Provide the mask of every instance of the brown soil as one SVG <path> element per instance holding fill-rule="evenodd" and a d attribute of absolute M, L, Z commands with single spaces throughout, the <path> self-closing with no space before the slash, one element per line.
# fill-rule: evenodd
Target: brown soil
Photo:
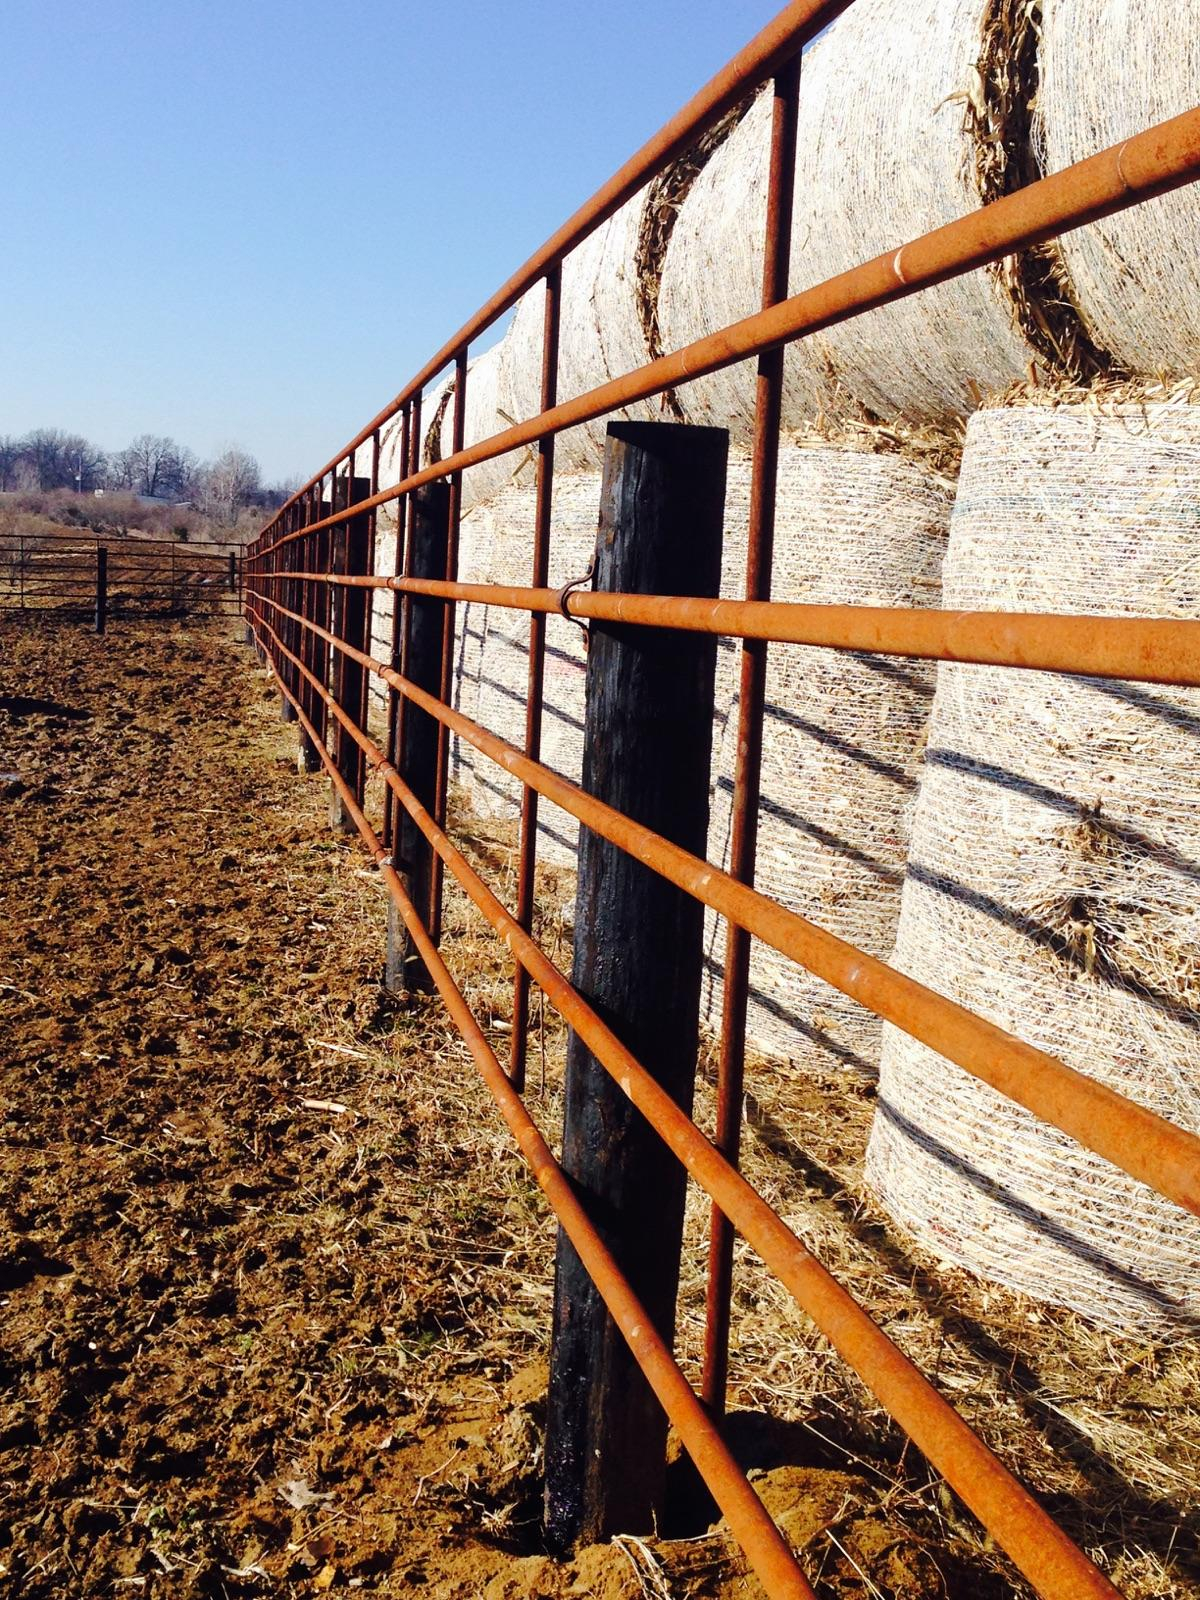
<path fill-rule="evenodd" d="M 383 898 L 358 846 L 329 833 L 324 781 L 299 778 L 273 689 L 225 628 L 123 625 L 107 635 L 0 618 L 0 1579 L 21 1597 L 306 1595 L 328 1591 L 518 1600 L 560 1596 L 752 1598 L 761 1592 L 678 1463 L 667 1538 L 618 1540 L 558 1564 L 544 1554 L 538 1531 L 538 1468 L 554 1231 L 436 1002 L 399 1011 L 381 990 Z M 733 1442 L 824 1597 L 980 1597 L 1023 1593 L 1002 1560 L 751 1265 L 740 1268 Z M 1026 1334 L 1009 1346 L 1014 1307 L 1068 1337 L 1067 1323 L 1006 1295 L 951 1321 L 923 1263 L 896 1268 L 896 1250 L 837 1171 L 864 1130 L 870 1095 L 837 1085 L 842 1121 L 831 1118 L 828 1084 L 781 1102 L 783 1076 L 761 1070 L 751 1105 L 751 1151 L 794 1210 L 811 1212 L 844 1257 L 856 1292 L 912 1333 L 936 1322 L 941 1378 L 952 1381 L 967 1326 L 978 1411 L 1013 1421 L 1009 1452 L 1034 1459 L 1044 1421 L 1019 1385 L 1039 1382 Z M 1162 1491 L 1130 1507 L 1073 1456 L 1048 1483 L 1062 1510 L 1094 1488 L 1098 1510 L 1078 1528 L 1139 1594 L 1196 1592 L 1179 1577 L 1166 1504 L 1173 1471 L 1191 1459 L 1179 1442 L 1154 1457 Z M 507 973 L 452 898 L 446 951 L 500 1048 L 506 1032 Z M 1141 1412 L 1174 1404 L 1179 1382 L 1169 1352 L 1113 1354 Z M 554 1130 L 560 1033 L 541 1018 L 530 1101 L 547 1131 Z M 563 946 L 569 885 L 544 881 L 544 937 Z M 685 1272 L 680 1345 L 694 1371 L 697 1274 Z M 477 840 L 476 860 L 498 884 L 511 872 L 502 838 Z"/>

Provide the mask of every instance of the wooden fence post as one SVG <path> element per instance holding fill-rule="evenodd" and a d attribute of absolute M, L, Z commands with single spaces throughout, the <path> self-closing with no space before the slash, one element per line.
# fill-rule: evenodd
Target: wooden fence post
<path fill-rule="evenodd" d="M 435 695 L 439 692 L 448 609 L 445 602 L 423 596 L 404 595 L 402 624 L 407 675 L 417 686 Z M 420 487 L 412 497 L 408 572 L 416 578 L 444 577 L 449 533 L 450 487 L 444 482 L 433 482 Z M 433 812 L 437 789 L 439 723 L 427 712 L 410 702 L 399 725 L 399 749 L 393 757 L 399 774 L 429 812 Z M 433 849 L 398 800 L 394 807 L 392 857 L 404 878 L 412 903 L 423 913 L 430 903 Z M 428 990 L 433 986 L 424 964 L 411 941 L 393 902 L 389 900 L 385 987 L 394 994 Z"/>
<path fill-rule="evenodd" d="M 559 1232 L 546 1453 L 545 1524 L 554 1548 L 652 1529 L 662 1510 L 667 1420 L 566 1236 Z M 583 787 L 589 792 L 701 857 L 706 851 L 716 641 L 713 636 L 593 622 L 587 672 Z M 691 1113 L 697 1053 L 704 909 L 698 902 L 586 828 L 581 828 L 572 981 L 683 1108 Z M 608 425 L 595 576 L 597 590 L 715 597 L 719 591 L 728 434 L 724 430 L 655 423 Z M 672 1343 L 686 1181 L 683 1168 L 574 1033 L 568 1043 L 562 1163 L 662 1337 Z"/>
<path fill-rule="evenodd" d="M 272 597 L 287 610 L 294 609 L 294 586 L 286 575 L 292 568 L 294 543 L 285 543 L 272 554 L 277 577 Z M 290 619 L 275 615 L 275 626 L 284 647 L 295 652 L 297 641 L 297 627 Z M 298 674 L 292 663 L 281 656 L 278 665 L 281 685 L 286 685 L 294 695 L 297 691 Z M 281 717 L 286 722 L 297 722 L 296 708 L 286 695 L 281 693 Z M 281 532 L 284 536 L 292 534 L 295 527 L 295 507 L 284 510 Z"/>
<path fill-rule="evenodd" d="M 325 573 L 334 572 L 333 555 L 336 529 L 322 528 L 315 533 L 314 570 Z M 318 626 L 327 630 L 332 629 L 333 586 L 327 583 L 315 584 L 313 618 Z M 326 640 L 313 634 L 311 668 L 319 683 L 328 689 L 330 681 L 330 646 Z M 323 696 L 315 696 L 314 724 L 320 745 L 327 749 L 330 714 Z M 324 481 L 314 489 L 310 498 L 312 520 L 319 521 L 332 514 L 334 500 L 324 498 Z"/>
<path fill-rule="evenodd" d="M 95 629 L 97 634 L 102 635 L 106 630 L 108 602 L 107 563 L 108 548 L 98 545 L 96 553 Z"/>
<path fill-rule="evenodd" d="M 360 728 L 365 726 L 368 684 L 366 668 L 340 651 L 335 651 L 332 663 L 333 694 L 338 704 Z M 370 592 L 363 587 L 338 587 L 334 632 L 343 641 L 362 651 L 369 645 Z M 338 526 L 341 561 L 336 570 L 349 577 L 368 574 L 370 525 L 369 514 L 362 514 Z M 365 785 L 365 766 L 362 750 L 339 721 L 334 719 L 332 752 L 339 772 L 361 806 Z M 354 832 L 353 823 L 332 782 L 330 789 L 330 823 L 337 831 Z M 343 498 L 348 490 L 342 487 L 335 496 L 335 504 L 354 504 L 368 498 L 371 483 L 367 477 L 355 477 L 348 483 L 349 501 Z"/>
<path fill-rule="evenodd" d="M 309 581 L 296 580 L 294 584 L 294 608 L 307 624 L 315 620 L 319 586 Z M 302 726 L 299 738 L 298 766 L 301 773 L 312 774 L 323 771 L 323 764 L 315 741 Z M 297 669 L 298 690 L 303 710 L 310 722 L 319 729 L 318 708 L 324 704 L 313 684 Z M 315 569 L 315 547 L 317 535 L 305 532 L 291 547 L 295 553 L 293 571 L 311 571 Z M 305 667 L 315 675 L 315 637 L 308 625 L 294 624 L 298 638 L 296 652 Z M 297 520 L 299 528 L 305 528 L 314 520 L 311 496 L 305 495 L 297 505 Z"/>

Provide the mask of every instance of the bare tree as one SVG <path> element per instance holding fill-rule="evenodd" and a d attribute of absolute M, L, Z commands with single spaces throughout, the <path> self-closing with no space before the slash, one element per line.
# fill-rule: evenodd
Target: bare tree
<path fill-rule="evenodd" d="M 240 509 L 249 502 L 258 490 L 261 469 L 253 456 L 235 446 L 229 448 L 203 471 L 202 501 L 207 512 L 227 524 L 235 522 Z"/>
<path fill-rule="evenodd" d="M 102 485 L 105 479 L 106 459 L 104 452 L 79 435 L 70 434 L 58 429 L 39 429 L 31 432 L 20 441 L 20 458 L 27 468 L 30 481 L 40 490 L 48 491 L 60 488 L 74 488 L 81 492 L 87 492 Z"/>
<path fill-rule="evenodd" d="M 172 451 L 163 468 L 163 494 L 173 499 L 180 500 L 191 497 L 194 492 L 200 467 L 197 457 L 190 448 L 172 444 Z"/>
<path fill-rule="evenodd" d="M 0 492 L 7 492 L 16 488 L 19 480 L 19 471 L 23 457 L 23 441 L 10 436 L 0 436 Z"/>
<path fill-rule="evenodd" d="M 153 498 L 177 498 L 186 491 L 189 479 L 195 469 L 196 461 L 192 452 L 169 437 L 141 434 L 119 456 L 122 484 L 142 495 Z"/>

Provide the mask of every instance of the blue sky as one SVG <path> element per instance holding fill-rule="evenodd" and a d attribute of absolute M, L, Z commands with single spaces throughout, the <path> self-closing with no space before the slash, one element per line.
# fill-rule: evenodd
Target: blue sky
<path fill-rule="evenodd" d="M 603 4 L 423 0 L 422 4 L 319 0 L 0 0 L 0 144 L 4 167 L 4 248 L 0 250 L 0 434 L 58 425 L 117 449 L 141 431 L 171 434 L 207 457 L 235 440 L 257 455 L 269 480 L 312 471 L 365 422 L 566 216 L 778 10 L 773 0 L 608 0 Z"/>

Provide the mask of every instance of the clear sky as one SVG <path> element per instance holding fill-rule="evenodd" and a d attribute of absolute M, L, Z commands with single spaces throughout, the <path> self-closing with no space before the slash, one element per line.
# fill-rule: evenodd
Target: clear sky
<path fill-rule="evenodd" d="M 0 264 L 0 434 L 57 425 L 116 450 L 142 431 L 169 434 L 208 457 L 235 441 L 257 455 L 269 480 L 313 471 L 374 414 L 556 226 L 779 9 L 780 0 L 506 0 L 350 0 L 0 0 L 0 149 L 4 172 Z"/>

